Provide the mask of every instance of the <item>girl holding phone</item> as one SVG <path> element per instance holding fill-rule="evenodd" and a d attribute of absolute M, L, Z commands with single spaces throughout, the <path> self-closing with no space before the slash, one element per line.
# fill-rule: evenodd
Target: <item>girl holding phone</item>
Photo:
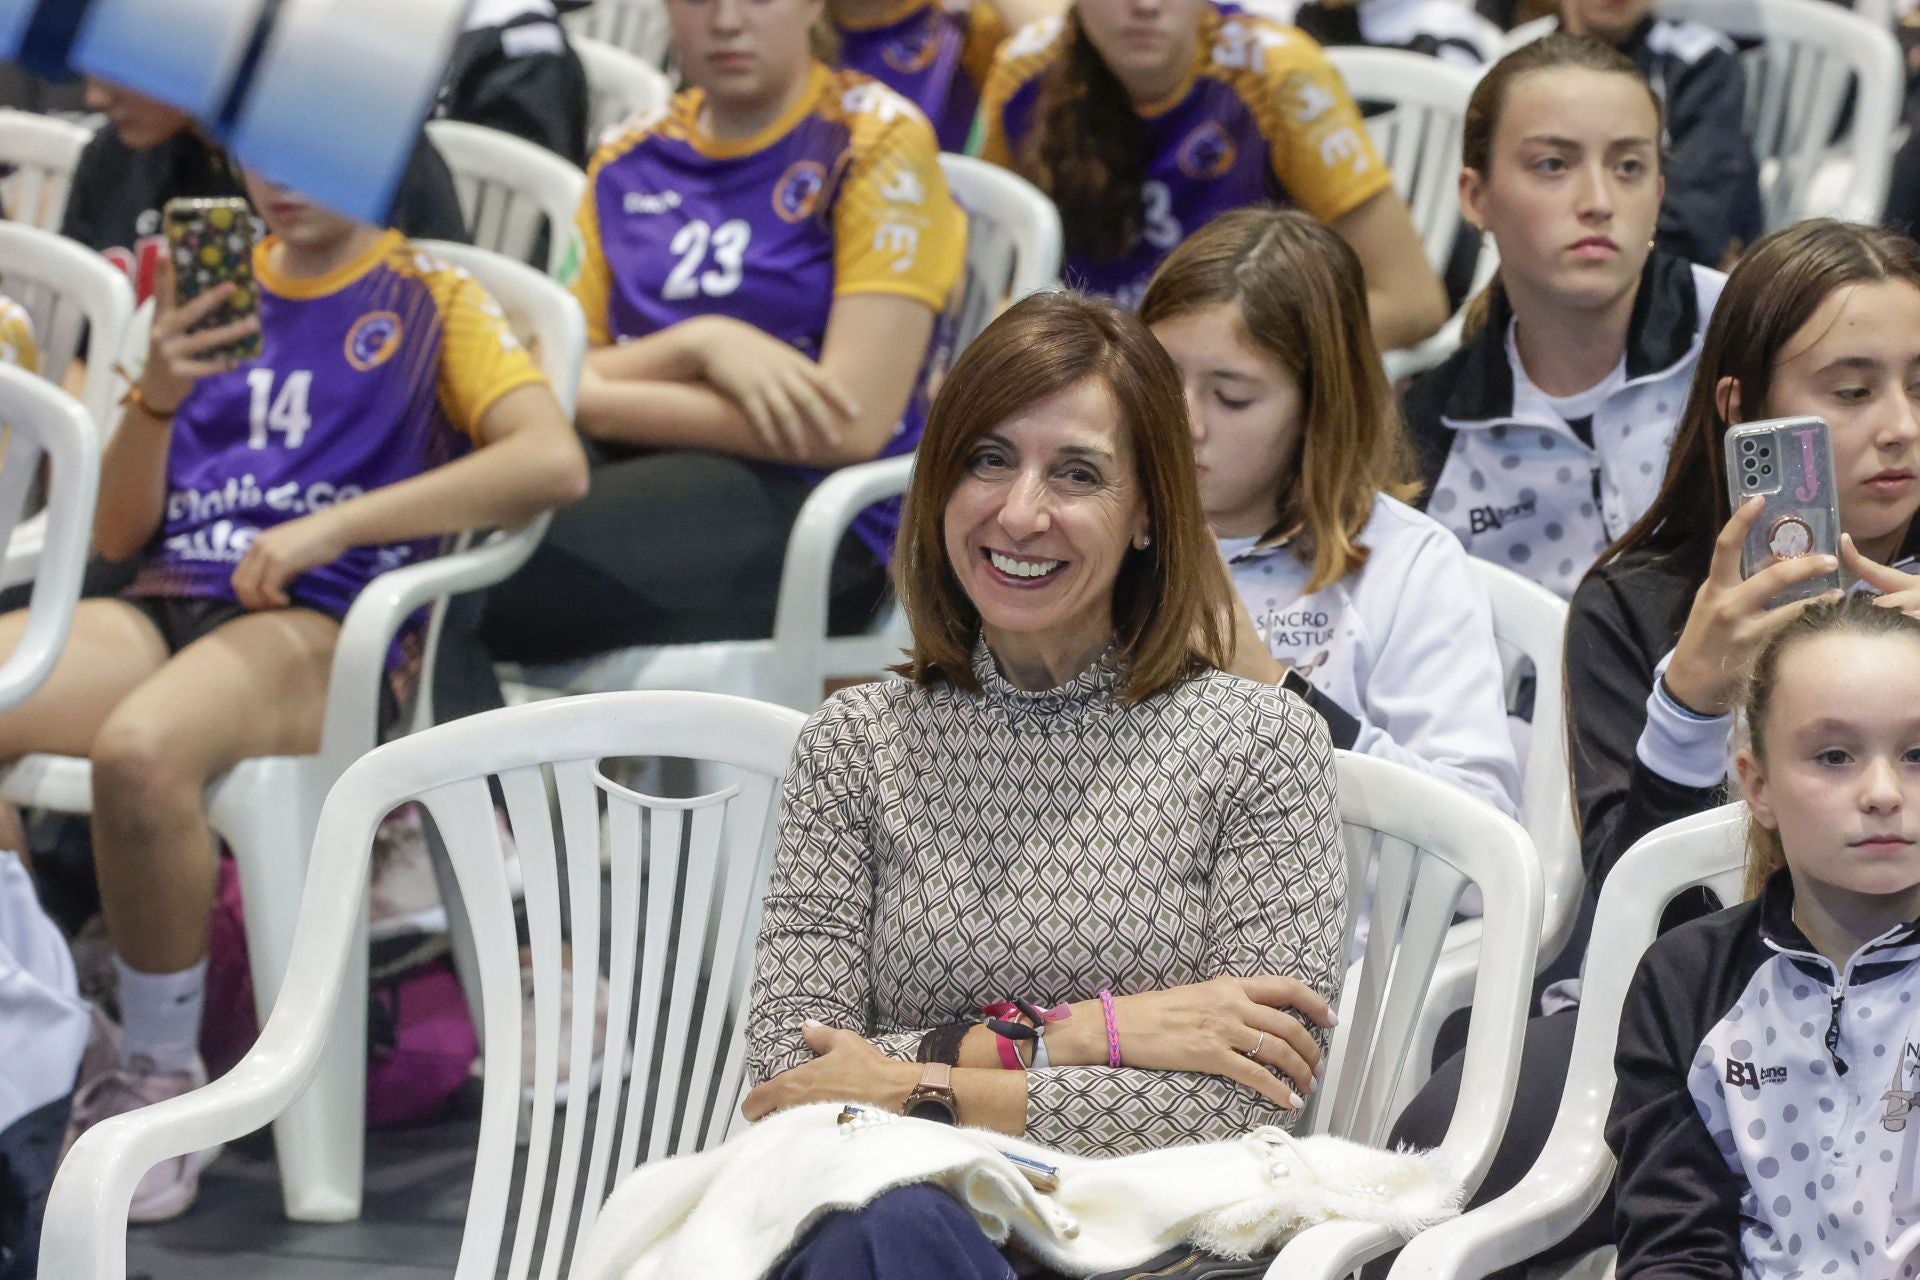
<path fill-rule="evenodd" d="M 1778 561 L 1743 579 L 1740 550 L 1763 508 L 1759 501 L 1730 509 L 1722 438 L 1732 424 L 1774 417 L 1814 415 L 1828 422 L 1841 531 L 1852 537 L 1845 568 L 1874 588 L 1900 580 L 1879 566 L 1904 564 L 1920 552 L 1913 516 L 1920 507 L 1920 246 L 1902 235 L 1863 225 L 1816 219 L 1758 240 L 1729 278 L 1725 305 L 1714 316 L 1659 493 L 1644 517 L 1609 548 L 1574 596 L 1568 633 L 1567 672 L 1573 771 L 1587 873 L 1596 886 L 1631 843 L 1660 825 L 1719 803 L 1739 682 L 1763 643 L 1805 605 L 1767 606 L 1782 590 L 1840 567 L 1829 554 Z"/>
<path fill-rule="evenodd" d="M 97 555 L 136 562 L 132 584 L 121 596 L 80 601 L 64 651 L 44 687 L 0 716 L 0 761 L 36 752 L 91 758 L 93 848 L 105 923 L 114 946 L 123 1035 L 119 1061 L 77 1088 L 70 1133 L 206 1083 L 198 1048 L 218 847 L 203 810 L 208 781 L 250 757 L 312 754 L 319 744 L 334 650 L 346 612 L 374 576 L 431 555 L 441 534 L 519 524 L 584 492 L 587 470 L 579 446 L 544 378 L 474 277 L 434 260 L 399 234 L 336 215 L 250 172 L 247 193 L 272 234 L 252 251 L 258 313 L 203 327 L 237 292 L 231 279 L 176 305 L 170 265 L 163 265 L 149 356 L 120 426 L 103 453 L 93 540 Z M 162 1161 L 138 1185 L 131 1204 L 133 1221 L 157 1221 L 182 1213 L 196 1197 L 201 1154 Z M 21 611 L 0 616 L 0 654 L 17 646 L 27 619 Z M 224 351 L 257 336 L 259 357 L 242 361 Z"/>
<path fill-rule="evenodd" d="M 1644 75 L 1623 54 L 1590 37 L 1555 34 L 1508 53 L 1474 87 L 1463 128 L 1462 204 L 1467 220 L 1492 236 L 1500 253 L 1499 276 L 1468 315 L 1469 336 L 1457 353 L 1414 383 L 1403 405 L 1426 486 L 1424 509 L 1457 535 L 1471 553 L 1526 575 L 1567 597 L 1602 549 L 1635 521 L 1653 499 L 1724 276 L 1653 248 L 1662 196 L 1660 103 Z"/>
<path fill-rule="evenodd" d="M 1742 705 L 1751 738 L 1735 761 L 1750 815 L 1746 902 L 1665 934 L 1643 956 L 1623 1008 L 1607 1142 L 1615 1153 L 1619 1275 L 1841 1275 L 1875 1280 L 1914 1275 L 1920 1249 L 1920 1034 L 1913 1011 L 1920 982 L 1920 621 L 1857 597 L 1796 610 L 1760 647 Z"/>
<path fill-rule="evenodd" d="M 1456 538 L 1406 503 L 1410 457 L 1368 326 L 1364 282 L 1358 258 L 1335 232 L 1300 212 L 1246 209 L 1222 216 L 1174 250 L 1148 287 L 1140 312 L 1182 372 L 1203 504 L 1235 585 L 1234 673 L 1295 688 L 1327 721 L 1335 746 L 1398 761 L 1455 784 L 1510 814 L 1517 812 L 1519 787 L 1488 600 Z"/>

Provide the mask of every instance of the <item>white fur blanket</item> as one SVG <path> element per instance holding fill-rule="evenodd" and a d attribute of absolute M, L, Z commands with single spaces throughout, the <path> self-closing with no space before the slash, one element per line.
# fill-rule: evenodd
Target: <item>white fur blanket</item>
<path fill-rule="evenodd" d="M 681 1280 L 692 1275 L 752 1279 L 766 1275 L 816 1220 L 834 1211 L 859 1207 L 895 1187 L 931 1181 L 955 1197 L 997 1244 L 1015 1235 L 1034 1256 L 1066 1274 L 1082 1275 L 1134 1266 L 1184 1241 L 1233 1258 L 1275 1249 L 1295 1232 L 1330 1219 L 1363 1220 L 1409 1234 L 1458 1213 L 1462 1191 L 1434 1154 L 1385 1152 L 1325 1136 L 1299 1139 L 1265 1126 L 1237 1139 L 1101 1159 L 1073 1156 L 1002 1135 L 869 1111 L 841 1125 L 839 1104 L 812 1104 L 763 1120 L 716 1149 L 638 1167 L 615 1186 L 575 1262 L 580 1280 Z M 1060 1186 L 1050 1194 L 1038 1192 L 1003 1153 L 1011 1152 L 1057 1168 Z"/>

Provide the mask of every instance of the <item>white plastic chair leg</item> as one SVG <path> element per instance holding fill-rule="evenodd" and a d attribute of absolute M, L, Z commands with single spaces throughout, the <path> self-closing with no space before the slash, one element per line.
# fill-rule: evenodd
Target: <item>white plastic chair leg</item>
<path fill-rule="evenodd" d="M 276 758 L 247 761 L 211 790 L 210 818 L 233 852 L 242 890 L 256 1008 L 263 1026 L 277 998 L 290 958 L 321 796 L 309 794 L 310 761 Z M 273 1125 L 285 1212 L 295 1222 L 338 1222 L 360 1217 L 364 1182 L 367 993 L 368 985 L 365 911 L 363 906 L 330 1030 L 312 1083 Z"/>

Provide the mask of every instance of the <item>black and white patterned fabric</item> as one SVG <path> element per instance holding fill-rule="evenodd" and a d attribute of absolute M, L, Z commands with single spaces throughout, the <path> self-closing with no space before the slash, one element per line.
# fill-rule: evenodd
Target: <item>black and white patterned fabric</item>
<path fill-rule="evenodd" d="M 783 790 L 779 849 L 764 907 L 749 1033 L 751 1073 L 759 1081 L 810 1059 L 799 1029 L 805 1018 L 863 1031 L 890 1057 L 913 1059 L 923 1031 L 1015 995 L 1051 1003 L 1179 986 L 1222 975 L 1287 974 L 1335 998 L 1346 891 L 1331 749 L 1321 719 L 1286 691 L 1209 671 L 1142 702 L 1121 701 L 1111 658 L 1055 690 L 1032 694 L 1010 686 L 980 643 L 973 664 L 983 692 L 892 681 L 841 691 L 807 722 Z M 1028 1138 L 1084 1154 L 1115 1154 L 1228 1136 L 1260 1124 L 1291 1124 L 1292 1117 L 1238 1084 L 1211 1076 L 1098 1066 L 1029 1071 Z"/>

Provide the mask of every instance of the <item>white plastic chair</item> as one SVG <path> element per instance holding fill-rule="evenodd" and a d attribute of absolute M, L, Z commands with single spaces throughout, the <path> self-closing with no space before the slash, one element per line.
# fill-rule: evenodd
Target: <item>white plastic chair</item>
<path fill-rule="evenodd" d="M 445 119 L 427 122 L 427 136 L 446 161 L 453 175 L 464 220 L 474 245 L 522 262 L 533 262 L 543 228 L 546 232 L 545 265 L 550 274 L 558 269 L 567 249 L 575 215 L 586 189 L 586 174 L 563 158 L 532 142 L 488 127 Z"/>
<path fill-rule="evenodd" d="M 1741 42 L 1760 42 L 1739 55 L 1746 82 L 1745 126 L 1760 164 L 1764 225 L 1769 232 L 1816 215 L 1876 223 L 1884 206 L 1905 78 L 1904 60 L 1887 24 L 1822 0 L 1661 0 L 1662 16 L 1696 21 Z M 1502 50 L 1509 52 L 1558 28 L 1551 15 L 1516 27 L 1509 32 Z M 1851 123 L 1838 143 L 1830 143 L 1846 102 L 1850 77 L 1855 83 Z"/>
<path fill-rule="evenodd" d="M 505 668 L 510 700 L 621 688 L 696 689 L 759 698 L 803 710 L 819 706 L 827 680 L 873 676 L 898 659 L 909 638 L 902 615 L 890 606 L 863 635 L 828 636 L 830 573 L 835 551 L 855 517 L 869 504 L 905 493 L 911 474 L 913 457 L 904 455 L 840 469 L 817 486 L 804 505 L 787 543 L 772 636 L 769 640 L 723 641 L 618 650 L 575 662 Z M 955 351 L 973 338 L 1008 303 L 1057 283 L 1063 244 L 1057 211 L 1031 184 L 999 168 L 973 159 L 943 153 L 939 159 L 953 196 L 968 212 L 967 258 L 956 320 Z"/>
<path fill-rule="evenodd" d="M 744 1021 L 762 889 L 772 863 L 778 788 L 804 717 L 788 709 L 708 694 L 647 692 L 569 699 L 477 715 L 380 747 L 348 768 L 332 789 L 321 812 L 287 980 L 253 1050 L 229 1075 L 195 1092 L 101 1124 L 81 1138 L 60 1168 L 45 1216 L 40 1274 L 70 1280 L 125 1280 L 126 1218 L 134 1185 L 155 1161 L 235 1138 L 284 1113 L 319 1068 L 340 1009 L 364 1022 L 356 971 L 371 840 L 382 817 L 417 797 L 446 837 L 464 903 L 486 945 L 480 955 L 486 1069 L 477 1162 L 455 1280 L 529 1276 L 539 1246 L 539 1276 L 559 1276 L 563 1257 L 591 1228 L 612 1182 L 639 1163 L 712 1145 L 734 1124 L 745 1075 Z M 524 1174 L 514 1194 L 523 1028 L 519 945 L 488 781 L 499 780 L 524 871 L 528 943 L 532 955 L 533 1097 Z M 711 761 L 729 780 L 712 793 L 689 799 L 656 800 L 607 779 L 601 761 L 639 754 Z M 606 1041 L 595 1044 L 591 1015 L 562 1022 L 563 916 L 571 927 L 572 1009 L 593 1010 L 604 910 L 610 919 Z M 571 1046 L 567 1101 L 556 1103 L 557 1055 L 563 1035 Z M 609 900 L 602 906 L 602 818 L 611 865 Z M 589 1073 L 596 1056 L 609 1063 L 595 1103 Z M 631 1059 L 624 1090 L 612 1063 Z M 558 1183 L 550 1205 L 544 1193 L 550 1171 Z"/>
<path fill-rule="evenodd" d="M 591 146 L 598 146 L 607 132 L 633 116 L 662 107 L 672 96 L 672 86 L 658 65 L 605 41 L 577 35 L 570 40 L 582 63 L 589 86 L 588 139 Z"/>
<path fill-rule="evenodd" d="M 1452 1177 L 1470 1192 L 1486 1174 L 1506 1125 L 1518 1071 L 1541 918 L 1542 890 L 1538 861 L 1520 825 L 1450 784 L 1386 760 L 1338 752 L 1339 812 L 1346 836 L 1348 885 L 1355 901 L 1373 868 L 1365 951 L 1343 987 L 1324 1080 L 1313 1096 L 1305 1131 L 1332 1134 L 1370 1145 L 1384 1145 L 1392 1124 L 1408 1049 L 1460 893 L 1469 881 L 1482 889 L 1488 947 L 1480 962 L 1464 1067 L 1475 1088 L 1464 1092 L 1438 1151 Z M 1336 1221 L 1307 1229 L 1286 1246 L 1267 1273 L 1271 1280 L 1335 1280 L 1405 1242 L 1383 1226 Z M 1350 910 L 1344 945 L 1350 947 L 1360 918 Z"/>
<path fill-rule="evenodd" d="M 1559 597 L 1520 575 L 1478 558 L 1469 560 L 1492 605 L 1495 636 L 1510 689 L 1519 675 L 1530 672 L 1535 680 L 1533 711 L 1522 775 L 1521 820 L 1539 860 L 1543 885 L 1543 921 L 1533 974 L 1537 975 L 1560 956 L 1575 926 L 1585 882 L 1573 810 L 1570 769 L 1566 751 L 1563 656 L 1567 606 Z M 1410 1050 L 1400 1101 L 1403 1107 L 1430 1075 L 1436 1043 L 1445 1020 L 1471 1004 L 1484 921 L 1475 917 L 1452 924 Z"/>
<path fill-rule="evenodd" d="M 632 54 L 655 67 L 665 68 L 669 57 L 670 30 L 663 0 L 596 0 L 588 8 L 566 15 L 563 21 L 572 38 L 584 37 L 601 41 Z"/>
<path fill-rule="evenodd" d="M 37 690 L 51 673 L 66 640 L 87 563 L 98 484 L 101 444 L 97 425 L 77 402 L 43 378 L 0 364 L 0 546 L 8 546 L 43 458 L 48 462 L 49 483 L 38 531 L 41 542 L 26 628 L 15 651 L 0 661 L 0 712 L 17 705 Z"/>
<path fill-rule="evenodd" d="M 115 370 L 115 355 L 123 351 L 135 309 L 134 295 L 126 276 L 97 254 L 57 234 L 21 224 L 0 221 L 0 292 L 22 306 L 30 317 L 39 354 L 41 378 L 60 386 L 85 334 L 95 358 L 89 359 L 81 401 L 96 425 L 101 441 L 108 437 L 119 418 L 118 399 L 125 386 Z M 37 515 L 14 528 L 0 571 L 0 585 L 33 577 L 45 532 Z"/>
<path fill-rule="evenodd" d="M 1761 165 L 1761 191 L 1766 229 L 1774 230 L 1816 215 L 1876 223 L 1884 206 L 1891 166 L 1891 137 L 1897 126 L 1906 77 L 1899 45 L 1887 27 L 1823 0 L 1662 0 L 1664 16 L 1694 20 L 1739 40 L 1760 40 L 1762 45 L 1741 55 L 1747 90 L 1745 125 Z M 1846 100 L 1850 77 L 1855 84 L 1848 132 L 1829 146 Z"/>
<path fill-rule="evenodd" d="M 1392 1280 L 1468 1280 L 1519 1263 L 1562 1240 L 1594 1210 L 1606 1191 L 1616 1163 L 1604 1140 L 1604 1125 L 1615 1086 L 1614 1055 L 1627 988 L 1644 952 L 1654 940 L 1664 907 L 1683 890 L 1704 884 L 1725 904 L 1741 901 L 1746 808 L 1737 803 L 1684 819 L 1646 835 L 1629 850 L 1606 880 L 1597 907 L 1565 1091 L 1545 1147 L 1535 1165 L 1512 1190 L 1483 1206 L 1418 1236 L 1402 1253 L 1391 1272 Z M 1606 1273 L 1613 1251 L 1609 1247 L 1550 1273 L 1555 1276 L 1596 1276 Z"/>
<path fill-rule="evenodd" d="M 971 342 L 1007 305 L 1040 290 L 1057 287 L 1063 254 L 1063 233 L 1057 209 L 1049 199 L 1029 182 L 1004 168 L 973 158 L 943 152 L 938 159 L 951 194 L 968 216 L 968 241 L 963 290 L 956 314 L 955 355 Z"/>
<path fill-rule="evenodd" d="M 208 820 L 233 852 L 240 879 L 257 1009 L 264 1020 L 273 1006 L 297 944 L 294 936 L 306 862 L 322 801 L 334 780 L 379 741 L 379 704 L 389 646 L 396 633 L 419 608 L 499 582 L 525 562 L 548 524 L 544 515 L 517 532 L 494 532 L 472 547 L 380 575 L 360 593 L 343 623 L 333 661 L 319 753 L 311 756 L 248 759 L 208 787 Z M 341 1221 L 359 1216 L 364 1166 L 366 930 L 364 893 L 349 906 L 358 913 L 357 944 L 348 957 L 347 989 L 355 995 L 336 1010 L 313 1085 L 279 1118 L 275 1129 L 286 1214 L 296 1221 Z M 571 414 L 584 347 L 584 321 L 569 294 L 530 269 L 468 247 L 424 244 L 475 273 L 510 313 L 521 307 L 537 333 L 539 358 L 564 409 Z M 0 772 L 0 797 L 26 806 L 83 814 L 92 809 L 90 764 L 84 759 L 31 754 Z"/>
<path fill-rule="evenodd" d="M 46 115 L 0 108 L 0 165 L 10 166 L 12 171 L 0 184 L 0 197 L 9 221 L 57 233 L 64 219 L 73 173 L 93 131 L 80 124 Z"/>
<path fill-rule="evenodd" d="M 1476 73 L 1427 55 L 1402 50 L 1339 45 L 1325 51 L 1356 102 L 1386 104 L 1394 108 L 1365 121 L 1376 147 L 1393 173 L 1396 188 L 1406 202 L 1434 270 L 1445 270 L 1459 227 L 1458 181 L 1461 164 L 1461 134 L 1469 98 L 1478 77 Z"/>

